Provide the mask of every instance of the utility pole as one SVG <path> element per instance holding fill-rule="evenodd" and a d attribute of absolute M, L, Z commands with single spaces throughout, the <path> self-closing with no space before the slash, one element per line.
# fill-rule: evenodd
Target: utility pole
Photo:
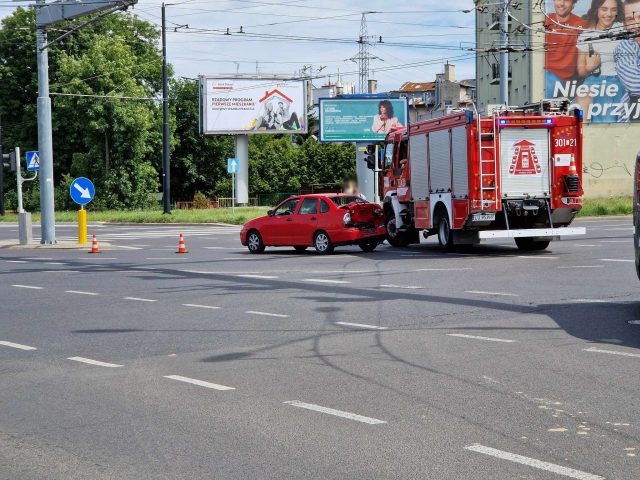
<path fill-rule="evenodd" d="M 163 84 L 163 154 L 162 158 L 163 170 L 163 204 L 164 214 L 171 214 L 170 191 L 170 141 L 169 118 L 169 91 L 167 65 L 166 34 L 166 6 L 164 2 L 162 5 L 162 48 L 163 64 L 162 68 Z"/>
<path fill-rule="evenodd" d="M 360 30 L 359 41 L 359 93 L 363 94 L 368 92 L 369 64 L 370 66 L 369 52 L 368 31 L 366 16 L 366 13 L 362 13 Z"/>
<path fill-rule="evenodd" d="M 508 34 L 509 26 L 509 20 L 508 9 L 510 4 L 510 0 L 502 0 L 500 16 L 500 99 L 501 103 L 508 106 L 509 102 L 509 82 L 508 78 L 509 74 L 509 54 L 508 50 L 509 42 Z"/>

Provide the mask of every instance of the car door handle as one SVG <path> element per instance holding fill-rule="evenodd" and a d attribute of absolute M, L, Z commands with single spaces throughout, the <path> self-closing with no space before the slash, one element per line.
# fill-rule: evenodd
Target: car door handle
<path fill-rule="evenodd" d="M 288 219 L 285 221 L 290 222 L 293 220 L 291 218 L 286 218 Z"/>
<path fill-rule="evenodd" d="M 317 218 L 315 217 L 311 217 L 312 222 L 313 221 L 317 220 Z"/>

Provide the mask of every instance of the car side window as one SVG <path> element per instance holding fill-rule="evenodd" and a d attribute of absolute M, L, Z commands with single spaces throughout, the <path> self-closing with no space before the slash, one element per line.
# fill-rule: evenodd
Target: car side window
<path fill-rule="evenodd" d="M 293 215 L 294 212 L 299 201 L 299 199 L 290 199 L 278 207 L 274 212 L 274 216 Z"/>
<path fill-rule="evenodd" d="M 303 200 L 298 213 L 302 215 L 309 214 L 317 214 L 317 198 L 307 198 Z"/>
<path fill-rule="evenodd" d="M 330 211 L 330 207 L 328 203 L 325 200 L 321 200 L 321 204 L 320 213 L 326 213 Z"/>

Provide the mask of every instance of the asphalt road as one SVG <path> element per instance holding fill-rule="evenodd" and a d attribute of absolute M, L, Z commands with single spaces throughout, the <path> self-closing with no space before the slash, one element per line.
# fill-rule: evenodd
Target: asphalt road
<path fill-rule="evenodd" d="M 453 254 L 440 254 L 434 241 L 402 250 L 384 245 L 370 255 L 345 246 L 329 257 L 277 248 L 255 257 L 239 244 L 237 226 L 92 226 L 89 232 L 118 247 L 92 256 L 85 251 L 0 249 L 0 479 L 557 479 L 640 479 L 640 324 L 640 288 L 633 264 L 632 224 L 629 216 L 577 222 L 587 228 L 587 236 L 553 243 L 547 252 L 523 255 L 510 243 L 496 242 Z M 0 224 L 0 241 L 17 237 L 17 225 Z M 175 255 L 179 231 L 185 234 L 189 254 Z M 59 238 L 73 238 L 73 226 L 58 226 Z"/>

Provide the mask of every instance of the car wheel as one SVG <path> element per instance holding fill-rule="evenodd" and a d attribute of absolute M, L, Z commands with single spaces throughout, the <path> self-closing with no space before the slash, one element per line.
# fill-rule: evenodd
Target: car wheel
<path fill-rule="evenodd" d="M 247 240 L 247 246 L 250 253 L 254 254 L 258 254 L 264 252 L 265 246 L 262 239 L 260 235 L 257 231 L 254 230 L 248 233 Z"/>
<path fill-rule="evenodd" d="M 294 246 L 294 249 L 298 252 L 304 252 L 309 247 L 305 246 Z"/>
<path fill-rule="evenodd" d="M 329 237 L 327 233 L 323 231 L 315 233 L 314 240 L 314 246 L 317 253 L 322 254 L 330 254 L 334 251 L 334 246 Z"/>
<path fill-rule="evenodd" d="M 389 244 L 395 247 L 404 247 L 408 246 L 409 242 L 404 232 L 401 232 L 397 229 L 395 216 L 391 215 L 386 221 L 385 224 L 387 235 L 387 240 Z"/>
<path fill-rule="evenodd" d="M 370 242 L 365 242 L 359 243 L 359 245 L 360 249 L 364 252 L 371 252 L 376 249 L 378 245 L 378 241 L 368 241 Z"/>
<path fill-rule="evenodd" d="M 544 250 L 550 245 L 550 241 L 546 240 L 542 241 L 539 240 L 537 241 L 530 237 L 518 237 L 514 239 L 517 246 L 520 250 L 527 251 L 537 251 Z"/>
<path fill-rule="evenodd" d="M 438 240 L 440 247 L 443 251 L 450 251 L 453 247 L 453 236 L 451 230 L 449 221 L 448 216 L 446 212 L 442 212 L 439 219 L 438 226 Z"/>

